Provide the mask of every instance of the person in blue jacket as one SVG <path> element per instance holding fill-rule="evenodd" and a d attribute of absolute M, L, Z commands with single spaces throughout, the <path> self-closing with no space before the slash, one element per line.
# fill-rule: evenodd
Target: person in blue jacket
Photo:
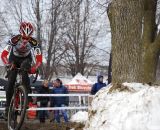
<path fill-rule="evenodd" d="M 68 106 L 69 102 L 69 97 L 67 96 L 58 96 L 56 97 L 52 97 L 51 100 L 51 107 L 63 107 Z M 68 89 L 64 86 L 63 86 L 62 82 L 58 77 L 53 83 L 54 88 L 52 90 L 52 94 L 68 94 Z M 65 122 L 68 122 L 68 118 L 66 110 L 55 110 L 54 113 L 54 118 L 56 119 L 57 123 L 60 123 L 60 113 L 63 115 Z"/>
<path fill-rule="evenodd" d="M 94 84 L 91 90 L 91 94 L 94 95 L 102 88 L 106 86 L 106 83 L 103 83 L 103 76 L 101 75 L 100 74 L 97 78 L 97 83 Z"/>

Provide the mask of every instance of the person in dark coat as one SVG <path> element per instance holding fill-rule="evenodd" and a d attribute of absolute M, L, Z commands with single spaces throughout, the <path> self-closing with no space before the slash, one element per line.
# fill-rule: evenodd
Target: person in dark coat
<path fill-rule="evenodd" d="M 44 80 L 41 86 L 38 87 L 38 93 L 41 94 L 49 94 L 49 90 L 48 81 L 46 80 Z M 49 98 L 50 97 L 38 97 L 37 100 L 37 105 L 40 107 L 47 107 L 48 106 Z M 40 110 L 39 113 L 39 119 L 41 123 L 45 123 L 45 118 L 47 114 L 47 111 L 43 110 Z"/>
<path fill-rule="evenodd" d="M 59 96 L 57 97 L 52 97 L 51 100 L 51 107 L 63 107 L 68 106 L 69 102 L 69 98 L 68 96 L 64 97 L 66 96 Z M 68 89 L 63 85 L 61 80 L 58 78 L 53 82 L 53 85 L 54 87 L 51 92 L 53 94 L 68 94 Z M 65 122 L 68 122 L 68 118 L 66 110 L 55 110 L 54 113 L 54 118 L 56 119 L 57 123 L 60 123 L 60 113 L 63 115 Z"/>
<path fill-rule="evenodd" d="M 101 75 L 99 75 L 97 79 L 97 83 L 94 84 L 91 90 L 91 94 L 94 95 L 102 88 L 106 86 L 106 83 L 103 83 L 103 76 Z"/>

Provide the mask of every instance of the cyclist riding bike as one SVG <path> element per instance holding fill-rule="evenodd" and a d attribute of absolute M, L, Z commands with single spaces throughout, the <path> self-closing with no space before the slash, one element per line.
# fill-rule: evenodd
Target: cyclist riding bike
<path fill-rule="evenodd" d="M 27 87 L 27 90 L 29 94 L 31 91 L 30 84 L 30 80 L 28 74 L 28 73 L 33 74 L 35 74 L 42 62 L 42 56 L 41 51 L 39 47 L 38 43 L 32 36 L 34 29 L 31 23 L 27 22 L 23 22 L 20 24 L 20 28 L 19 30 L 20 34 L 13 36 L 9 41 L 7 45 L 4 49 L 1 55 L 1 58 L 6 68 L 10 68 L 9 74 L 8 77 L 8 86 L 6 92 L 6 107 L 5 114 L 7 119 L 7 117 L 8 111 L 13 93 L 14 89 L 13 87 L 15 83 L 17 75 L 17 70 L 13 68 L 19 68 L 27 70 L 28 71 L 23 71 L 22 76 L 22 84 Z M 35 61 L 34 65 L 31 64 Z"/>

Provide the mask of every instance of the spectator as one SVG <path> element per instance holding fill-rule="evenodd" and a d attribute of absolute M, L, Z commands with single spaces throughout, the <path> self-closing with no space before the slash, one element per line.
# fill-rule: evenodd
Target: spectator
<path fill-rule="evenodd" d="M 48 81 L 46 80 L 45 79 L 40 87 L 39 85 L 38 92 L 40 94 L 49 94 L 49 92 Z M 50 97 L 38 97 L 37 100 L 37 105 L 41 107 L 47 107 L 48 106 L 49 98 Z M 41 123 L 45 123 L 45 118 L 47 114 L 47 111 L 43 110 L 40 110 L 39 113 L 39 119 Z"/>
<path fill-rule="evenodd" d="M 91 94 L 94 95 L 98 92 L 101 88 L 106 86 L 106 83 L 103 83 L 103 76 L 101 75 L 99 75 L 97 79 L 98 80 L 97 83 L 94 84 L 91 90 Z"/>
<path fill-rule="evenodd" d="M 68 96 L 64 97 L 66 96 L 59 96 L 57 97 L 52 97 L 51 100 L 51 107 L 63 107 L 68 106 L 69 102 L 69 98 Z M 68 94 L 68 89 L 64 86 L 63 85 L 61 80 L 57 78 L 53 83 L 54 88 L 52 90 L 52 94 Z M 54 118 L 56 119 L 57 123 L 60 123 L 60 111 L 61 113 L 64 118 L 65 122 L 68 122 L 68 118 L 66 110 L 55 110 L 54 113 Z"/>

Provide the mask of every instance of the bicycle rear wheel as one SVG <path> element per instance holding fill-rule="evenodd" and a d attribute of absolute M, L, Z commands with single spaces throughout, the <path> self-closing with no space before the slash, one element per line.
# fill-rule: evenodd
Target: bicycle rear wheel
<path fill-rule="evenodd" d="M 28 96 L 25 86 L 21 85 L 17 87 L 16 86 L 14 94 L 11 101 L 8 113 L 8 129 L 11 130 L 20 130 L 21 127 L 24 121 L 26 111 L 28 103 Z"/>

